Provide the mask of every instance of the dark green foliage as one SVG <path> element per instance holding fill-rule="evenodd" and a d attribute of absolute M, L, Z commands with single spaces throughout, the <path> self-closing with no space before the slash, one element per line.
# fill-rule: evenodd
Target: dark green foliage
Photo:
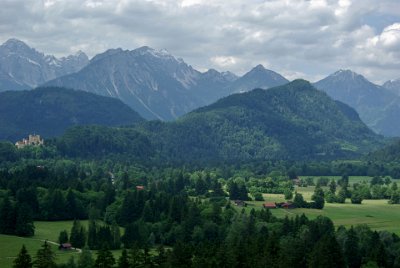
<path fill-rule="evenodd" d="M 329 184 L 329 191 L 333 194 L 337 193 L 336 192 L 337 184 L 335 180 L 333 179 L 332 179 Z"/>
<path fill-rule="evenodd" d="M 95 262 L 94 265 L 95 268 L 111 268 L 113 267 L 115 263 L 115 259 L 112 254 L 108 249 L 104 248 L 102 249 L 100 249 L 97 253 L 97 257 Z"/>
<path fill-rule="evenodd" d="M 312 200 L 315 202 L 312 205 L 313 208 L 319 209 L 323 209 L 325 202 L 324 197 L 324 193 L 321 187 L 320 186 L 316 186 L 314 192 L 313 196 L 312 194 Z"/>
<path fill-rule="evenodd" d="M 347 157 L 352 157 L 380 144 L 381 138 L 368 129 L 359 119 L 350 116 L 335 102 L 325 94 L 315 89 L 307 81 L 297 80 L 286 85 L 265 91 L 260 89 L 246 93 L 233 95 L 222 99 L 211 105 L 194 111 L 172 123 L 152 122 L 144 123 L 135 128 L 120 128 L 78 127 L 71 129 L 56 142 L 58 150 L 66 155 L 74 157 L 93 157 L 100 158 L 117 154 L 126 158 L 138 157 L 134 159 L 153 157 L 153 161 L 166 161 L 170 163 L 209 163 L 225 161 L 234 162 L 241 161 L 275 159 L 313 159 Z M 200 184 L 198 190 L 203 190 Z"/>
<path fill-rule="evenodd" d="M 104 156 L 115 154 L 120 154 L 131 159 L 139 160 L 139 159 L 151 157 L 154 153 L 154 149 L 148 137 L 137 130 L 132 128 L 110 128 L 99 126 L 79 126 L 67 130 L 61 138 L 56 141 L 57 148 L 61 154 L 71 157 L 79 157 L 98 158 Z"/>
<path fill-rule="evenodd" d="M 19 236 L 25 236 L 29 237 L 34 235 L 34 231 L 35 229 L 33 221 L 32 213 L 29 207 L 25 204 L 17 204 L 18 209 L 17 212 L 16 222 L 15 229 L 15 234 Z"/>
<path fill-rule="evenodd" d="M 13 262 L 13 268 L 31 268 L 33 264 L 32 261 L 31 257 L 27 251 L 25 247 L 25 245 L 23 245 L 17 257 Z"/>
<path fill-rule="evenodd" d="M 81 91 L 71 90 L 70 89 L 49 87 L 26 91 L 10 91 L 0 93 L 0 122 L 2 122 L 0 129 L 0 139 L 16 140 L 26 137 L 30 134 L 37 133 L 45 137 L 60 135 L 69 127 L 77 125 L 100 125 L 113 126 L 133 124 L 144 120 L 138 114 L 120 101 L 114 98 L 109 98 Z M 0 146 L 0 160 L 3 151 L 2 146 Z"/>
<path fill-rule="evenodd" d="M 80 255 L 77 263 L 77 267 L 80 268 L 92 268 L 94 264 L 94 261 L 92 257 L 91 251 L 86 247 L 82 249 L 82 253 Z"/>
<path fill-rule="evenodd" d="M 397 140 L 383 148 L 369 154 L 366 158 L 371 161 L 388 162 L 395 162 L 399 163 L 400 161 L 400 140 L 397 139 Z"/>
<path fill-rule="evenodd" d="M 12 143 L 8 142 L 1 142 L 0 140 L 0 162 L 13 161 L 14 161 L 17 159 L 17 155 L 16 148 Z M 1 137 L 0 139 L 1 141 Z"/>
<path fill-rule="evenodd" d="M 362 193 L 361 194 L 360 190 L 356 189 L 352 192 L 351 197 L 351 202 L 354 204 L 361 204 L 363 200 Z"/>
<path fill-rule="evenodd" d="M 347 237 L 345 241 L 344 248 L 344 257 L 348 267 L 353 268 L 360 267 L 361 261 L 361 254 L 359 246 L 359 239 L 356 233 L 353 228 L 352 226 L 348 231 L 347 233 Z"/>
<path fill-rule="evenodd" d="M 73 247 L 78 248 L 82 248 L 85 246 L 86 240 L 86 232 L 84 227 L 82 226 L 81 225 L 79 220 L 74 220 L 73 225 L 71 229 L 70 236 L 69 240 Z"/>
<path fill-rule="evenodd" d="M 304 199 L 302 195 L 302 194 L 296 192 L 294 196 L 293 203 L 295 207 L 300 208 L 308 207 L 308 204 Z"/>
<path fill-rule="evenodd" d="M 64 230 L 60 232 L 58 240 L 59 244 L 67 243 L 69 241 L 68 232 L 65 230 Z"/>
<path fill-rule="evenodd" d="M 284 192 L 284 198 L 287 200 L 291 200 L 293 197 L 293 193 L 290 189 L 286 189 Z"/>
<path fill-rule="evenodd" d="M 0 208 L 0 233 L 5 234 L 13 234 L 15 233 L 16 219 L 16 212 L 14 207 L 10 201 L 9 197 L 7 196 L 6 196 L 3 201 Z"/>
<path fill-rule="evenodd" d="M 118 260 L 118 266 L 116 267 L 121 268 L 130 268 L 130 262 L 129 264 L 128 254 L 126 249 L 123 249 L 122 253 L 119 259 Z"/>
<path fill-rule="evenodd" d="M 312 268 L 318 268 L 322 267 L 327 268 L 336 268 L 345 267 L 345 263 L 341 251 L 340 247 L 334 236 L 327 234 L 322 237 L 317 243 L 311 253 L 309 267 Z"/>
<path fill-rule="evenodd" d="M 55 262 L 55 254 L 51 249 L 50 245 L 45 241 L 41 249 L 38 250 L 36 256 L 34 263 L 34 267 L 39 268 L 53 268 L 57 267 L 57 266 Z"/>

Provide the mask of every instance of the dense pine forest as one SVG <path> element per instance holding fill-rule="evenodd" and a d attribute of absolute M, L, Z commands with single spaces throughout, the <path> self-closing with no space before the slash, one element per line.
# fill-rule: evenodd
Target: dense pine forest
<path fill-rule="evenodd" d="M 356 225 L 352 227 L 335 226 L 329 218 L 321 216 L 311 219 L 304 215 L 277 217 L 267 208 L 257 208 L 246 205 L 251 200 L 263 200 L 263 193 L 283 194 L 292 207 L 321 210 L 326 203 L 342 203 L 348 197 L 354 205 L 364 200 L 387 199 L 387 203 L 395 204 L 400 202 L 400 189 L 387 176 L 398 178 L 398 163 L 377 161 L 380 151 L 372 162 L 369 158 L 357 161 L 265 161 L 232 165 L 200 166 L 191 165 L 167 167 L 161 162 L 157 166 L 133 161 L 131 157 L 110 154 L 110 159 L 83 156 L 66 158 L 55 145 L 17 149 L 10 143 L 2 142 L 0 148 L 0 190 L 1 203 L 0 233 L 28 237 L 35 234 L 35 220 L 49 221 L 74 220 L 72 229 L 59 230 L 59 244 L 68 243 L 83 250 L 81 254 L 62 267 L 286 267 L 398 267 L 400 263 L 400 238 L 395 234 L 385 231 L 376 231 L 365 225 Z M 24 247 L 15 261 L 15 267 L 31 267 L 17 264 L 30 256 L 34 267 L 53 267 L 54 252 L 45 242 L 38 252 L 25 252 Z M 306 201 L 301 194 L 294 190 L 298 187 L 316 186 L 311 201 Z M 369 183 L 349 183 L 348 175 L 368 175 L 374 177 Z M 338 175 L 342 178 L 338 181 L 321 178 L 297 179 L 301 175 Z M 110 250 L 122 250 L 120 257 L 114 257 Z M 50 262 L 41 266 L 40 262 L 45 260 Z M 81 223 L 88 220 L 88 224 Z"/>

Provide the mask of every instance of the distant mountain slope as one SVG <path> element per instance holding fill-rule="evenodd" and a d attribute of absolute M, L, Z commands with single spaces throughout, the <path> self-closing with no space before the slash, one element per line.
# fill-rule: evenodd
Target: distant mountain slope
<path fill-rule="evenodd" d="M 51 79 L 78 71 L 88 63 L 88 58 L 83 52 L 79 52 L 75 55 L 72 55 L 65 57 L 59 59 L 50 55 L 45 55 L 30 47 L 20 40 L 14 39 L 10 39 L 0 46 L 0 91 L 30 89 L 38 86 Z"/>
<path fill-rule="evenodd" d="M 93 124 L 109 126 L 114 126 L 138 123 L 143 120 L 137 113 L 117 99 L 104 97 L 85 92 L 61 88 L 38 88 L 38 89 L 27 91 L 9 91 L 0 93 L 0 139 L 7 139 L 13 141 L 25 137 L 29 134 L 37 133 L 45 137 L 50 137 L 62 134 L 66 128 L 76 125 L 84 125 Z"/>
<path fill-rule="evenodd" d="M 362 120 L 370 127 L 378 133 L 388 136 L 400 136 L 400 124 L 397 123 L 400 116 L 400 97 L 388 90 L 380 86 L 374 84 L 370 82 L 361 75 L 355 73 L 348 70 L 341 70 L 321 80 L 314 84 L 317 88 L 329 93 L 327 94 L 333 98 L 349 105 L 355 109 L 359 114 Z"/>
<path fill-rule="evenodd" d="M 278 86 L 283 85 L 289 82 L 288 80 L 281 75 L 273 71 L 265 69 L 263 65 L 258 65 L 244 75 L 233 82 L 229 87 L 230 93 L 234 93 L 245 92 L 257 88 L 266 89 Z"/>
<path fill-rule="evenodd" d="M 356 112 L 345 104 L 334 101 L 324 93 L 315 89 L 307 82 L 303 80 L 297 80 L 286 85 L 265 90 L 257 89 L 247 93 L 233 95 L 222 99 L 211 105 L 196 110 L 173 122 L 164 123 L 159 121 L 146 122 L 133 129 L 145 135 L 152 144 L 154 158 L 167 162 L 190 162 L 203 163 L 215 161 L 241 161 L 275 159 L 302 159 L 335 158 L 355 156 L 379 145 L 382 138 L 371 131 L 359 118 Z M 71 151 L 73 155 L 77 155 L 75 141 L 81 143 L 82 135 L 70 131 L 59 141 L 65 145 L 64 151 L 67 155 Z M 127 138 L 121 139 L 121 143 L 130 142 Z M 85 131 L 91 131 L 87 127 Z M 120 153 L 126 153 L 123 149 Z"/>
<path fill-rule="evenodd" d="M 400 162 L 400 140 L 397 139 L 397 140 L 383 148 L 376 151 L 370 153 L 366 158 L 369 160 L 373 161 L 390 162 Z M 399 168 L 395 167 L 393 168 L 397 169 Z"/>
<path fill-rule="evenodd" d="M 131 51 L 119 49 L 112 49 L 94 57 L 86 67 L 76 73 L 49 81 L 46 85 L 74 88 L 102 95 L 118 98 L 148 119 L 173 120 L 199 107 L 210 104 L 218 99 L 239 91 L 247 91 L 259 87 L 266 88 L 289 82 L 278 74 L 259 66 L 240 78 L 229 72 L 219 72 L 212 69 L 203 73 L 196 70 L 182 60 L 176 58 L 164 50 L 159 51 L 148 47 L 142 47 Z"/>
<path fill-rule="evenodd" d="M 400 79 L 396 79 L 394 80 L 390 80 L 384 83 L 383 86 L 385 88 L 389 90 L 399 96 L 400 96 Z"/>
<path fill-rule="evenodd" d="M 88 65 L 78 73 L 59 78 L 49 82 L 45 85 L 53 85 L 74 88 L 106 96 L 118 98 L 133 108 L 146 118 L 152 119 L 171 120 L 203 104 L 201 101 L 196 98 L 190 88 L 194 85 L 196 80 L 200 75 L 196 70 L 164 51 L 157 51 L 147 47 L 143 47 L 132 51 L 125 51 L 121 49 L 117 49 L 109 50 L 93 58 Z"/>

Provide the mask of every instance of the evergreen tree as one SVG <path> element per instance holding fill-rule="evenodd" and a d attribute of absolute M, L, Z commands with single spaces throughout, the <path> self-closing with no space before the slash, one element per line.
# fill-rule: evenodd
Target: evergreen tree
<path fill-rule="evenodd" d="M 118 260 L 118 268 L 129 268 L 131 267 L 129 263 L 128 254 L 126 249 L 123 249 L 122 253 L 119 259 Z"/>
<path fill-rule="evenodd" d="M 295 192 L 295 195 L 293 201 L 294 206 L 298 208 L 303 208 L 308 206 L 307 203 L 304 199 L 302 194 L 300 193 Z"/>
<path fill-rule="evenodd" d="M 351 195 L 351 202 L 354 204 L 361 204 L 363 200 L 362 194 L 361 193 L 359 189 L 355 189 L 355 191 L 354 189 Z"/>
<path fill-rule="evenodd" d="M 31 257 L 27 251 L 25 247 L 25 245 L 23 245 L 17 257 L 14 261 L 13 264 L 13 268 L 31 268 L 33 264 L 32 261 Z"/>
<path fill-rule="evenodd" d="M 88 245 L 90 249 L 95 249 L 99 248 L 99 245 L 97 237 L 98 233 L 98 229 L 96 223 L 96 221 L 92 219 L 89 220 L 88 234 L 87 245 Z"/>
<path fill-rule="evenodd" d="M 337 193 L 336 192 L 337 184 L 335 180 L 333 179 L 332 179 L 329 184 L 329 191 L 333 194 Z"/>
<path fill-rule="evenodd" d="M 84 247 L 79 257 L 77 265 L 78 263 L 78 268 L 92 268 L 94 265 L 94 260 L 93 260 L 91 252 L 88 247 Z"/>
<path fill-rule="evenodd" d="M 134 244 L 135 242 L 140 241 L 140 235 L 138 225 L 137 223 L 131 223 L 133 224 L 129 224 L 125 229 L 125 232 L 123 236 L 122 235 L 121 240 L 123 243 L 125 248 L 131 248 Z"/>
<path fill-rule="evenodd" d="M 27 189 L 26 188 L 22 188 L 17 191 L 16 198 L 17 203 L 24 204 L 28 205 L 30 209 L 33 216 L 37 216 L 36 215 L 39 211 L 39 201 L 38 201 L 36 188 L 32 187 L 31 187 Z"/>
<path fill-rule="evenodd" d="M 69 188 L 66 197 L 66 208 L 65 206 L 66 213 L 68 218 L 72 219 L 76 219 L 80 218 L 81 215 L 80 215 L 76 199 L 75 194 L 71 188 Z"/>
<path fill-rule="evenodd" d="M 77 248 L 81 248 L 85 245 L 86 241 L 86 232 L 83 226 L 82 227 L 79 220 L 74 220 L 73 225 L 71 229 L 70 238 L 69 240 L 73 247 Z"/>
<path fill-rule="evenodd" d="M 101 248 L 97 253 L 97 257 L 94 266 L 96 268 L 111 268 L 114 266 L 115 262 L 115 257 L 114 259 L 112 252 L 105 248 Z"/>
<path fill-rule="evenodd" d="M 113 238 L 113 249 L 120 249 L 121 245 L 121 238 L 120 229 L 116 222 L 114 222 L 111 227 L 111 230 Z"/>
<path fill-rule="evenodd" d="M 34 267 L 39 268 L 52 268 L 57 267 L 56 263 L 55 262 L 55 254 L 51 249 L 50 245 L 49 245 L 46 240 L 42 246 L 42 248 L 37 251 L 36 258 L 34 262 Z"/>
<path fill-rule="evenodd" d="M 323 209 L 325 202 L 324 197 L 324 193 L 321 187 L 320 186 L 316 186 L 314 192 L 313 196 L 312 194 L 312 199 L 314 202 L 314 208 L 321 209 Z"/>
<path fill-rule="evenodd" d="M 345 203 L 345 202 L 347 195 L 347 189 L 345 188 L 341 188 L 338 193 L 338 194 L 335 199 L 336 199 L 336 202 L 339 203 Z"/>
<path fill-rule="evenodd" d="M 59 244 L 63 244 L 68 242 L 69 240 L 68 236 L 68 232 L 65 230 L 64 230 L 60 232 L 58 240 Z"/>
<path fill-rule="evenodd" d="M 5 234 L 14 234 L 15 232 L 16 219 L 16 215 L 14 207 L 11 203 L 11 202 L 8 196 L 7 195 L 4 199 L 2 204 L 0 208 L 0 233 Z"/>
<path fill-rule="evenodd" d="M 240 198 L 240 193 L 239 188 L 236 182 L 231 182 L 229 186 L 229 199 L 232 200 L 239 200 Z"/>
<path fill-rule="evenodd" d="M 24 236 L 29 237 L 34 235 L 34 231 L 35 229 L 32 216 L 31 213 L 31 209 L 25 204 L 20 204 L 17 213 L 15 234 L 19 236 Z"/>
<path fill-rule="evenodd" d="M 316 244 L 310 256 L 309 265 L 310 268 L 318 268 L 322 267 L 327 268 L 332 268 L 345 267 L 344 259 L 339 245 L 334 236 L 329 234 L 323 236 Z"/>
<path fill-rule="evenodd" d="M 131 249 L 130 249 L 128 258 L 130 266 L 131 267 L 143 267 L 145 263 L 145 257 L 143 252 L 139 247 L 137 243 L 134 243 L 134 244 Z"/>
<path fill-rule="evenodd" d="M 361 258 L 359 246 L 359 240 L 356 233 L 353 228 L 352 226 L 347 233 L 347 237 L 344 244 L 344 255 L 346 263 L 349 268 L 353 268 L 360 267 L 361 263 Z"/>

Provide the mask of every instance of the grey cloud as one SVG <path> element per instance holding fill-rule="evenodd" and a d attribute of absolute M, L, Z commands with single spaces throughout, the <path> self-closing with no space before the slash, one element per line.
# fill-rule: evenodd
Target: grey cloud
<path fill-rule="evenodd" d="M 357 71 L 362 71 L 374 81 L 397 78 L 400 56 L 392 47 L 368 46 L 368 40 L 381 35 L 384 28 L 396 22 L 400 22 L 400 4 L 397 0 L 329 1 L 317 0 L 293 0 L 289 1 L 271 0 L 266 1 L 256 0 L 241 1 L 205 0 L 192 1 L 156 0 L 92 1 L 72 0 L 66 1 L 2 0 L 0 12 L 0 42 L 12 37 L 19 38 L 41 51 L 59 56 L 65 55 L 80 49 L 92 56 L 109 48 L 121 47 L 125 49 L 133 49 L 139 46 L 146 45 L 159 49 L 164 48 L 199 69 L 214 68 L 221 70 L 228 70 L 241 74 L 259 63 L 267 64 L 268 68 L 295 76 L 304 73 L 304 78 L 311 79 L 326 75 L 340 68 L 353 68 Z M 235 58 L 235 61 L 228 61 L 231 65 L 218 66 L 218 61 L 212 60 L 218 58 Z M 390 16 L 390 21 L 385 21 L 385 16 Z"/>

